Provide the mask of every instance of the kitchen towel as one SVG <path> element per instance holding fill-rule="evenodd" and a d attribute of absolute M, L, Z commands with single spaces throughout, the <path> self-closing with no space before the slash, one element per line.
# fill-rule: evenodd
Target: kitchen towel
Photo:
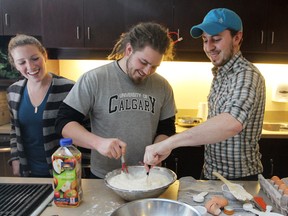
<path fill-rule="evenodd" d="M 200 206 L 198 205 L 204 206 L 207 201 L 213 196 L 223 196 L 222 190 L 221 187 L 223 183 L 224 182 L 218 181 L 201 181 L 197 180 L 192 177 L 188 176 L 190 177 L 183 177 L 179 179 L 179 183 L 178 200 L 179 201 L 186 203 L 192 206 Z M 242 209 L 242 203 L 238 201 L 230 200 L 228 200 L 230 206 L 234 206 L 235 210 L 234 216 L 251 216 L 255 214 L 248 212 L 247 212 Z M 203 203 L 198 203 L 193 201 L 193 196 L 205 191 L 208 192 Z M 223 210 L 220 215 L 221 216 L 227 216 L 227 215 L 223 213 Z M 209 216 L 212 215 L 208 213 L 205 215 Z"/>

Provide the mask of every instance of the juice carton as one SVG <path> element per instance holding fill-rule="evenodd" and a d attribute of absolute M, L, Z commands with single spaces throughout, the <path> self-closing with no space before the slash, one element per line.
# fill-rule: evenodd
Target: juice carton
<path fill-rule="evenodd" d="M 54 193 L 54 202 L 57 206 L 62 207 L 77 207 L 80 203 L 83 195 L 81 183 L 81 152 L 77 148 L 72 145 L 72 139 L 68 138 L 60 139 L 60 147 L 56 150 L 52 156 L 53 171 Z"/>

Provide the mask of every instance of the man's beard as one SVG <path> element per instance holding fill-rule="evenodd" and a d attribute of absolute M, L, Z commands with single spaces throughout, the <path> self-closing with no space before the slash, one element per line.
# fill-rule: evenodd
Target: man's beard
<path fill-rule="evenodd" d="M 142 77 L 135 78 L 134 79 L 133 74 L 137 73 L 136 70 L 135 71 L 133 67 L 129 67 L 130 60 L 132 56 L 129 56 L 129 57 L 126 62 L 126 68 L 127 74 L 131 81 L 135 84 L 139 84 L 144 80 L 142 79 L 140 78 Z"/>

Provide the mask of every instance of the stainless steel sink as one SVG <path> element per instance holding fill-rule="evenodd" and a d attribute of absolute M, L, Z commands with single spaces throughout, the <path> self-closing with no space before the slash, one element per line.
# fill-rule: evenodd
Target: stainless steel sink
<path fill-rule="evenodd" d="M 288 133 L 288 124 L 286 123 L 265 123 L 264 121 L 263 125 L 263 129 L 269 131 L 287 131 Z"/>

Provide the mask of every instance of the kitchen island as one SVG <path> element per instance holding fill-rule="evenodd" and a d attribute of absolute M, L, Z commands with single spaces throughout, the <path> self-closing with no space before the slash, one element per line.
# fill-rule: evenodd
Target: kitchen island
<path fill-rule="evenodd" d="M 104 180 L 98 179 L 82 179 L 83 189 L 83 200 L 79 207 L 73 208 L 67 208 L 57 207 L 52 201 L 41 214 L 41 216 L 70 216 L 74 215 L 83 216 L 98 215 L 104 216 L 109 215 L 117 208 L 126 202 L 105 185 Z M 0 183 L 20 183 L 22 184 L 27 183 L 31 184 L 48 183 L 52 183 L 52 178 L 28 178 L 14 177 L 10 178 L 4 177 L 0 177 Z M 263 197 L 267 204 L 271 204 L 270 200 L 267 197 L 260 188 L 259 182 L 255 181 L 244 181 L 241 182 L 246 189 L 248 191 L 253 195 L 258 195 Z M 179 180 L 175 181 L 160 197 L 174 200 L 177 200 L 179 184 Z"/>

